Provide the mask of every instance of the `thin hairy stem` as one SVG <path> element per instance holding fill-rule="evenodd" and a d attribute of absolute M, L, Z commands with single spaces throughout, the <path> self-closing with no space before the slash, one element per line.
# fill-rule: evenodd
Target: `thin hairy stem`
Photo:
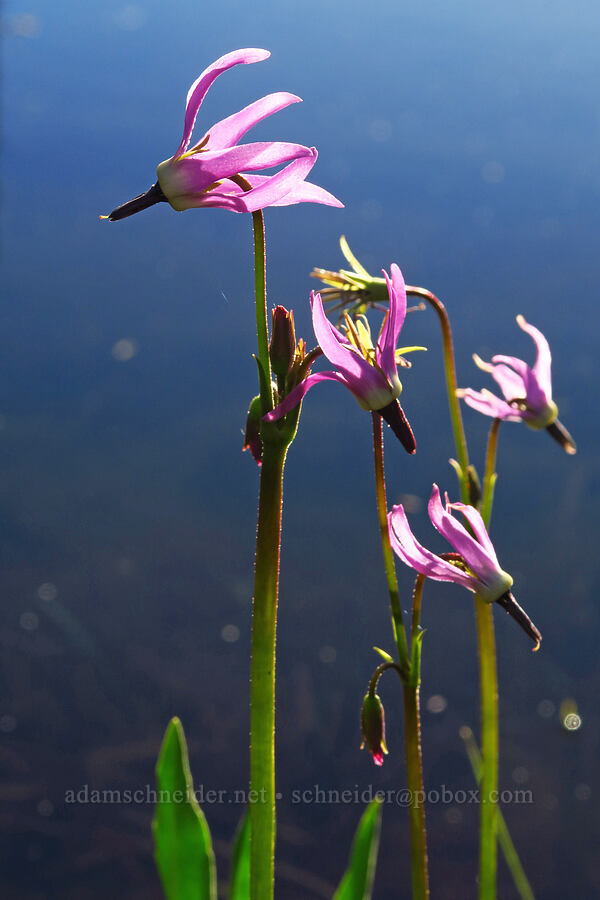
<path fill-rule="evenodd" d="M 445 307 L 441 300 L 428 290 L 418 287 L 406 286 L 407 295 L 421 297 L 434 308 L 438 316 L 441 328 L 444 358 L 444 365 L 450 413 L 456 448 L 457 456 L 461 471 L 460 482 L 462 502 L 469 503 L 469 480 L 468 473 L 469 461 L 467 444 L 462 417 L 459 398 L 456 396 L 457 382 L 454 351 L 450 321 Z"/>
<path fill-rule="evenodd" d="M 387 515 L 387 505 L 384 463 L 383 436 L 383 421 L 378 412 L 372 412 L 375 481 L 377 508 L 384 562 L 385 573 L 388 587 L 392 624 L 400 665 L 407 674 L 410 666 L 406 634 L 399 594 L 398 584 L 393 552 L 390 544 Z"/>

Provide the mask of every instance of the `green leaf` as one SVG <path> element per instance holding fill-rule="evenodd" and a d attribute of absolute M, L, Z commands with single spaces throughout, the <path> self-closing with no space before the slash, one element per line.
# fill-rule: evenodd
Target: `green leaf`
<path fill-rule="evenodd" d="M 455 471 L 460 482 L 462 483 L 463 479 L 463 471 L 460 465 L 456 459 L 450 458 L 448 461 L 451 466 Z"/>
<path fill-rule="evenodd" d="M 184 732 L 180 720 L 174 717 L 167 728 L 156 767 L 158 798 L 153 824 L 155 859 L 167 900 L 217 900 L 215 861 L 209 827 L 195 797 Z"/>
<path fill-rule="evenodd" d="M 253 356 L 257 365 L 259 381 L 260 395 L 261 398 L 266 398 L 271 396 L 271 390 L 266 373 L 260 360 L 254 353 Z M 263 414 L 270 410 L 262 410 Z"/>
<path fill-rule="evenodd" d="M 373 649 L 382 657 L 384 661 L 391 663 L 395 662 L 390 654 L 378 647 L 374 646 Z"/>
<path fill-rule="evenodd" d="M 422 641 L 427 629 L 420 629 L 420 631 L 416 634 L 412 640 L 412 645 L 411 674 L 410 683 L 414 686 L 420 685 L 421 667 Z"/>
<path fill-rule="evenodd" d="M 250 817 L 247 811 L 239 824 L 234 843 L 231 867 L 231 873 L 229 893 L 229 900 L 249 900 L 250 896 Z"/>
<path fill-rule="evenodd" d="M 375 799 L 369 804 L 360 821 L 354 838 L 348 867 L 332 900 L 370 900 L 372 892 L 379 841 L 381 817 L 381 800 Z"/>

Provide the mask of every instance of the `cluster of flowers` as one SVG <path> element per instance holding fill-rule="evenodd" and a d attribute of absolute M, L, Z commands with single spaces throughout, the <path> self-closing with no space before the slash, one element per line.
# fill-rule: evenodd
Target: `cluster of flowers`
<path fill-rule="evenodd" d="M 322 292 L 326 299 L 342 299 L 342 325 L 336 329 L 327 318 L 321 292 L 311 292 L 312 321 L 318 348 L 306 357 L 304 343 L 295 341 L 292 315 L 279 306 L 274 312 L 273 343 L 279 342 L 278 334 L 285 334 L 288 348 L 279 364 L 277 406 L 262 417 L 267 422 L 277 422 L 296 410 L 309 390 L 317 383 L 331 380 L 347 387 L 363 409 L 377 413 L 388 423 L 408 453 L 415 453 L 416 442 L 399 400 L 403 388 L 397 370 L 410 365 L 403 354 L 423 348 L 397 346 L 408 308 L 405 281 L 397 264 L 381 278 L 372 278 L 356 260 L 343 240 L 342 247 L 354 271 L 331 272 L 318 270 L 314 273 L 332 286 Z M 157 166 L 157 181 L 147 192 L 116 208 L 107 218 L 114 222 L 164 200 L 178 211 L 201 207 L 216 207 L 235 212 L 254 212 L 265 207 L 310 202 L 341 207 L 340 201 L 326 190 L 305 180 L 317 160 L 316 148 L 274 141 L 239 144 L 240 139 L 258 122 L 301 99 L 286 92 L 269 94 L 210 127 L 190 149 L 191 139 L 200 106 L 216 77 L 234 66 L 266 60 L 269 52 L 252 48 L 230 52 L 211 64 L 192 85 L 187 96 L 183 135 L 175 155 Z M 439 556 L 423 547 L 412 533 L 403 505 L 394 506 L 388 517 L 390 544 L 403 563 L 430 579 L 458 583 L 488 603 L 497 602 L 517 619 L 538 647 L 542 637 L 511 595 L 512 577 L 502 569 L 480 513 L 474 506 L 446 501 L 445 506 L 435 483 L 428 506 L 431 522 L 453 548 L 453 552 Z M 459 389 L 456 394 L 474 409 L 492 418 L 523 423 L 534 429 L 546 429 L 571 454 L 576 446 L 557 418 L 559 412 L 552 396 L 550 346 L 542 333 L 518 315 L 517 324 L 534 340 L 538 355 L 533 367 L 516 357 L 498 355 L 488 364 L 475 355 L 475 364 L 494 378 L 504 397 L 499 397 L 487 390 Z M 363 310 L 372 304 L 369 291 L 382 295 L 387 290 L 384 319 L 375 341 Z M 376 762 L 381 765 L 385 748 L 381 719 L 381 735 L 367 739 Z M 254 436 L 246 441 L 259 464 L 262 452 L 257 421 Z M 312 362 L 323 353 L 333 369 L 311 374 Z M 254 173 L 283 165 L 274 175 Z M 466 526 L 452 515 L 455 510 L 464 516 Z"/>

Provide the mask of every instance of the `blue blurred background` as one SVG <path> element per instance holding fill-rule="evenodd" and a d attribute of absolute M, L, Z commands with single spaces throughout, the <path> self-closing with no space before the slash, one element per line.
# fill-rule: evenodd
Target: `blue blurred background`
<path fill-rule="evenodd" d="M 501 786 L 532 790 L 533 803 L 505 807 L 506 818 L 538 897 L 588 899 L 600 893 L 597 808 L 599 573 L 597 514 L 599 488 L 598 379 L 599 12 L 596 2 L 427 3 L 260 0 L 251 4 L 111 0 L 60 4 L 41 1 L 4 7 L 2 240 L 4 296 L 0 331 L 2 662 L 0 709 L 4 894 L 6 898 L 160 898 L 150 839 L 151 804 L 65 803 L 66 790 L 146 788 L 168 718 L 177 713 L 185 724 L 197 786 L 233 791 L 247 784 L 248 660 L 257 470 L 241 446 L 245 411 L 255 388 L 250 219 L 218 211 L 173 212 L 165 203 L 120 224 L 98 222 L 101 214 L 151 186 L 157 165 L 180 143 L 186 88 L 212 59 L 239 46 L 267 47 L 270 61 L 233 70 L 217 80 L 200 114 L 199 130 L 269 91 L 290 90 L 305 100 L 260 125 L 251 137 L 315 143 L 321 155 L 311 177 L 346 202 L 343 211 L 308 205 L 267 211 L 270 302 L 294 306 L 298 334 L 312 339 L 307 300 L 312 266 L 338 268 L 340 233 L 371 272 L 398 261 L 408 281 L 438 292 L 449 308 L 455 333 L 460 385 L 484 386 L 470 354 L 508 353 L 534 361 L 533 345 L 513 321 L 519 312 L 548 335 L 553 351 L 555 398 L 580 451 L 570 459 L 548 437 L 514 424 L 502 427 L 493 533 L 502 563 L 515 577 L 515 592 L 545 636 L 541 652 L 532 657 L 529 640 L 507 616 L 496 615 L 501 693 Z M 358 708 L 380 646 L 392 648 L 372 488 L 369 418 L 346 391 L 327 384 L 310 394 L 287 468 L 279 637 L 279 896 L 288 900 L 330 897 L 343 869 L 361 804 L 293 803 L 295 789 L 404 788 L 400 691 L 392 679 L 380 686 L 387 712 L 390 755 L 380 771 L 359 748 Z M 458 727 L 479 721 L 473 604 L 456 586 L 429 585 L 424 600 L 423 736 L 426 786 L 457 791 L 473 786 Z M 389 501 L 406 500 L 422 543 L 442 550 L 424 511 L 433 480 L 454 494 L 453 456 L 436 318 L 428 311 L 409 318 L 404 342 L 428 345 L 405 376 L 403 402 L 419 443 L 414 459 L 388 438 Z M 432 891 L 439 900 L 476 897 L 477 808 L 439 802 L 428 809 Z M 407 813 L 387 804 L 375 897 L 409 896 Z M 240 805 L 205 805 L 223 884 Z M 473 459 L 480 467 L 489 420 L 465 410 Z M 560 715 L 565 700 L 576 705 L 582 727 L 568 733 Z M 500 897 L 516 897 L 508 872 L 500 866 Z M 411 573 L 401 570 L 401 584 L 409 597 Z"/>

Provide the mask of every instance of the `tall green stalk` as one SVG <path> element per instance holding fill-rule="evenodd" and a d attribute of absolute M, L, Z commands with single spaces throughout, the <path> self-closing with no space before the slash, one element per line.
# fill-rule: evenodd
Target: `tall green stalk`
<path fill-rule="evenodd" d="M 261 432 L 262 444 L 253 603 L 250 707 L 250 900 L 272 900 L 274 886 L 275 810 L 275 678 L 277 613 L 284 464 L 289 441 L 283 440 L 276 425 L 264 423 Z M 261 403 L 263 414 L 273 408 L 268 336 L 266 293 L 266 264 L 264 218 L 261 210 L 252 213 L 254 241 L 256 319 Z M 235 180 L 246 190 L 250 189 L 249 183 L 240 175 Z"/>
<path fill-rule="evenodd" d="M 480 685 L 482 762 L 480 818 L 479 900 L 496 900 L 497 840 L 497 794 L 491 794 L 498 789 L 498 687 L 492 607 L 475 595 L 475 606 L 479 663 Z M 435 309 L 441 326 L 446 380 L 451 419 L 460 471 L 459 476 L 462 500 L 465 504 L 470 502 L 469 456 L 459 400 L 456 395 L 457 383 L 454 352 L 449 318 L 444 305 L 433 293 L 421 288 L 407 287 L 407 294 L 421 297 Z M 497 426 L 490 437 L 486 462 L 486 477 L 484 487 L 484 506 L 489 520 L 493 497 L 495 452 L 497 433 Z"/>
<path fill-rule="evenodd" d="M 384 463 L 383 438 L 383 426 L 381 416 L 376 412 L 372 412 L 376 498 L 386 577 L 389 592 L 392 623 L 399 660 L 398 666 L 394 665 L 402 681 L 403 689 L 405 732 L 405 752 L 409 798 L 409 817 L 413 900 L 426 900 L 429 896 L 428 867 L 422 762 L 420 710 L 419 696 L 420 690 L 420 640 L 419 633 L 421 598 L 424 581 L 423 576 L 418 576 L 414 591 L 411 637 L 411 653 L 409 657 L 406 634 L 400 601 L 394 557 L 389 538 Z M 376 671 L 380 673 L 390 666 L 385 664 Z"/>
<path fill-rule="evenodd" d="M 251 900 L 268 900 L 273 896 L 275 828 L 275 770 L 274 749 L 275 727 L 275 657 L 283 477 L 286 448 L 265 441 L 261 469 L 253 604 L 250 712 L 250 772 Z"/>
<path fill-rule="evenodd" d="M 266 288 L 266 252 L 264 218 L 262 210 L 258 210 L 252 213 L 253 231 L 255 306 L 257 337 L 257 356 L 262 375 L 260 379 L 260 392 L 263 414 L 269 412 L 273 407 L 272 379 L 269 352 L 269 345 Z M 240 174 L 230 177 L 235 182 L 246 191 L 251 190 L 251 184 Z"/>
<path fill-rule="evenodd" d="M 412 900 L 426 900 L 429 896 L 427 845 L 426 841 L 425 796 L 422 769 L 420 710 L 420 692 L 419 685 L 403 684 L 405 734 L 405 748 L 407 779 L 407 787 L 410 793 L 408 806 L 411 845 Z"/>
<path fill-rule="evenodd" d="M 481 737 L 482 759 L 480 791 L 480 845 L 479 894 L 480 900 L 493 900 L 496 896 L 497 844 L 497 799 L 498 777 L 499 736 L 498 719 L 498 689 L 492 604 L 485 602 L 476 594 L 475 599 L 476 622 L 479 652 L 480 692 L 481 704 Z"/>
<path fill-rule="evenodd" d="M 498 687 L 494 629 L 492 605 L 483 601 L 476 595 L 475 601 L 477 633 L 478 637 L 481 697 L 482 739 L 482 753 L 480 791 L 480 879 L 479 892 L 480 900 L 494 900 L 496 893 L 498 814 L 497 798 L 499 763 L 499 728 Z M 487 528 L 491 515 L 496 476 L 495 469 L 497 444 L 500 420 L 496 418 L 491 425 L 487 445 L 481 511 L 484 522 Z"/>
<path fill-rule="evenodd" d="M 420 708 L 420 671 L 421 649 L 420 616 L 422 593 L 426 577 L 418 574 L 413 594 L 413 603 L 411 637 L 411 672 L 409 681 L 403 684 L 405 727 L 405 747 L 407 774 L 407 786 L 410 792 L 409 818 L 411 837 L 411 860 L 413 895 L 413 900 L 426 900 L 429 895 L 427 843 L 426 836 L 425 799 L 422 759 Z"/>
<path fill-rule="evenodd" d="M 387 514 L 388 516 L 384 463 L 383 430 L 383 421 L 378 412 L 372 412 L 374 463 L 376 499 L 386 578 L 388 588 L 393 631 L 400 665 L 404 672 L 408 673 L 410 668 L 410 662 L 402 610 L 399 593 L 394 557 L 389 538 Z"/>

